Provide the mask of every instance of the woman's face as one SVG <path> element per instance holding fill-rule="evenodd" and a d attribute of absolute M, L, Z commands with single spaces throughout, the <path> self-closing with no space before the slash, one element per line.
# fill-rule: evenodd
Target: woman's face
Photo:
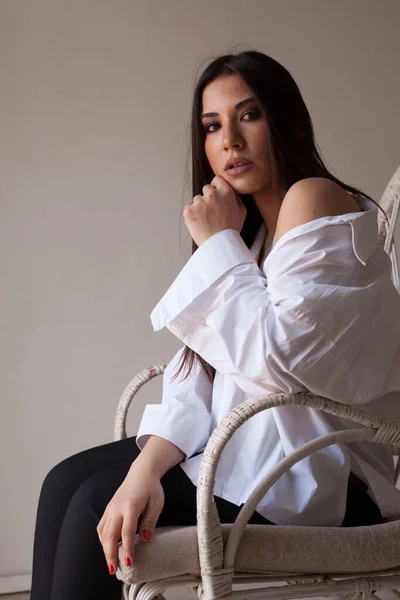
<path fill-rule="evenodd" d="M 264 110 L 256 99 L 248 102 L 237 108 L 234 106 L 254 95 L 240 75 L 232 74 L 222 76 L 208 84 L 203 91 L 202 102 L 202 115 L 212 112 L 218 115 L 202 117 L 202 125 L 205 137 L 205 152 L 214 174 L 222 176 L 233 188 L 238 194 L 252 194 L 260 191 L 270 185 L 267 137 L 267 122 Z M 240 174 L 234 174 L 224 168 L 228 159 L 237 157 L 246 159 L 252 162 L 251 168 Z"/>

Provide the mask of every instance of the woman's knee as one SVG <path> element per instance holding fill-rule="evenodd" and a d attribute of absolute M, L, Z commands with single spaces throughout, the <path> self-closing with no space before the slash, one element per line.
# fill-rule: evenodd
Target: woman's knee
<path fill-rule="evenodd" d="M 81 463 L 81 455 L 85 452 L 82 452 L 68 457 L 55 464 L 46 475 L 42 484 L 42 489 L 55 489 L 64 487 L 70 479 L 76 472 L 78 463 Z"/>
<path fill-rule="evenodd" d="M 41 503 L 54 508 L 65 506 L 81 484 L 92 472 L 87 465 L 86 457 L 88 449 L 67 457 L 56 464 L 55 464 L 46 475 L 42 483 L 40 494 L 40 501 Z"/>
<path fill-rule="evenodd" d="M 108 504 L 124 480 L 130 468 L 130 463 L 128 462 L 109 467 L 93 474 L 80 484 L 73 495 L 69 504 L 69 511 L 83 514 L 87 514 L 88 512 L 99 520 L 103 514 Z"/>
<path fill-rule="evenodd" d="M 139 451 L 133 439 L 127 439 L 83 450 L 64 459 L 52 467 L 43 480 L 40 495 L 41 503 L 45 502 L 46 506 L 51 506 L 55 504 L 64 505 L 71 500 L 74 495 L 81 487 L 77 498 L 85 496 L 86 500 L 92 500 L 92 494 L 98 497 L 107 496 L 107 490 L 102 494 L 100 490 L 104 485 L 110 493 L 121 484 L 132 462 L 136 457 Z M 99 473 L 104 473 L 98 477 L 95 476 Z"/>

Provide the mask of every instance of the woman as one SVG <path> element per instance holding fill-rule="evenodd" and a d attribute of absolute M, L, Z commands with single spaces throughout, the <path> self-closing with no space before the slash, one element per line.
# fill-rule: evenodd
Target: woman
<path fill-rule="evenodd" d="M 134 536 L 137 531 L 144 542 L 150 540 L 156 526 L 196 524 L 196 481 L 203 450 L 213 429 L 232 408 L 251 395 L 308 391 L 345 403 L 366 405 L 374 412 L 393 417 L 400 391 L 399 375 L 390 367 L 399 356 L 400 328 L 389 317 L 399 307 L 400 299 L 390 279 L 390 260 L 377 243 L 377 207 L 369 196 L 337 179 L 327 170 L 316 148 L 311 120 L 296 83 L 284 67 L 259 51 L 217 57 L 202 73 L 193 95 L 192 120 L 193 202 L 184 208 L 184 219 L 193 241 L 192 256 L 150 316 L 155 330 L 166 326 L 184 343 L 164 372 L 162 404 L 147 406 L 137 436 L 90 449 L 70 457 L 54 467 L 44 481 L 39 501 L 35 537 L 31 600 L 120 599 L 121 583 L 114 576 L 118 562 L 117 545 L 121 539 L 127 566 L 135 560 Z M 258 505 L 250 523 L 356 526 L 380 523 L 397 515 L 400 492 L 393 486 L 393 462 L 389 447 L 367 443 L 330 446 L 301 461 L 279 480 Z M 244 424 L 226 446 L 216 475 L 215 500 L 222 523 L 232 523 L 254 487 L 279 460 L 307 441 L 338 428 L 355 427 L 354 423 L 306 408 L 287 406 L 263 411 Z M 185 378 L 177 378 L 184 365 L 189 368 Z"/>

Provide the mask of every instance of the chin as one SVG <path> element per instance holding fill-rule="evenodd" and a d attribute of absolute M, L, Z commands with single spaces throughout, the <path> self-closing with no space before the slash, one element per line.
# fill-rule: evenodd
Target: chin
<path fill-rule="evenodd" d="M 232 184 L 232 187 L 236 193 L 241 194 L 253 194 L 258 192 L 259 190 L 259 186 L 255 185 L 247 184 L 244 182 L 240 183 L 242 184 L 239 183 L 233 186 Z"/>

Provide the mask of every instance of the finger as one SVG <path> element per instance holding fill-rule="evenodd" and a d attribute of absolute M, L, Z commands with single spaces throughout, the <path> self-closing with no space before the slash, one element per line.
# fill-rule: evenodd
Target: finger
<path fill-rule="evenodd" d="M 100 543 L 102 544 L 102 527 L 101 529 L 98 525 L 96 529 Z"/>
<path fill-rule="evenodd" d="M 143 518 L 140 524 L 139 528 L 139 532 L 140 536 L 143 541 L 148 542 L 151 538 L 153 534 L 158 520 L 162 510 L 163 506 L 159 501 L 153 500 L 150 499 L 146 507 Z"/>
<path fill-rule="evenodd" d="M 103 553 L 104 551 L 103 540 L 103 536 L 104 528 L 106 524 L 106 519 L 104 519 L 104 514 L 103 517 L 96 528 L 99 540 L 103 548 Z"/>
<path fill-rule="evenodd" d="M 102 516 L 96 528 L 98 532 L 102 530 L 106 521 L 107 517 L 107 511 L 105 511 Z"/>
<path fill-rule="evenodd" d="M 216 186 L 209 184 L 207 184 L 203 186 L 202 190 L 204 199 L 206 199 L 208 196 L 213 197 L 217 188 L 216 187 Z"/>
<path fill-rule="evenodd" d="M 121 532 L 123 520 L 122 514 L 108 519 L 102 533 L 102 542 L 104 554 L 109 568 L 110 574 L 115 574 L 118 566 L 118 542 L 121 536 Z"/>
<path fill-rule="evenodd" d="M 138 518 L 136 517 L 134 512 L 125 515 L 123 524 L 122 529 L 122 545 L 125 563 L 126 566 L 131 566 L 135 559 L 135 553 L 134 540 L 138 525 Z"/>
<path fill-rule="evenodd" d="M 230 185 L 224 177 L 218 175 L 216 176 L 215 176 L 211 182 L 211 186 L 212 184 L 216 189 L 226 187 L 226 185 Z"/>

